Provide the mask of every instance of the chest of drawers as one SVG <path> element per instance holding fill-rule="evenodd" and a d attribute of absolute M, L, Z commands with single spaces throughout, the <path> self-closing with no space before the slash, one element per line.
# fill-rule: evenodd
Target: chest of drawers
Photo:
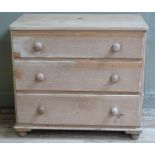
<path fill-rule="evenodd" d="M 137 139 L 141 131 L 140 124 L 142 110 L 143 92 L 144 65 L 146 34 L 148 27 L 140 15 L 110 15 L 76 14 L 28 14 L 22 16 L 10 25 L 12 46 L 12 54 L 15 98 L 16 120 L 15 129 L 21 136 L 25 136 L 27 132 L 36 129 L 83 130 L 124 131 L 128 134 L 131 134 L 132 138 Z"/>

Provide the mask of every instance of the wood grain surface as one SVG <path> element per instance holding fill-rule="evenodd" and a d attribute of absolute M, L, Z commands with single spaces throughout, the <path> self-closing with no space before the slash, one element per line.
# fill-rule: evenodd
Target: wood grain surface
<path fill-rule="evenodd" d="M 93 13 L 85 14 L 79 13 L 81 14 L 66 14 L 62 13 L 64 14 L 25 14 L 19 18 L 14 22 L 10 25 L 10 29 L 13 30 L 144 30 L 144 31 L 148 29 L 148 27 L 141 16 L 137 14 L 138 15 L 134 14 L 133 15 L 129 14 L 95 14 Z"/>
<path fill-rule="evenodd" d="M 68 125 L 75 126 L 86 125 L 84 126 L 90 125 L 94 125 L 105 126 L 103 125 L 112 126 L 139 126 L 140 112 L 139 106 L 140 102 L 140 97 L 136 95 L 93 95 L 71 94 L 53 94 L 55 95 L 49 94 L 21 94 L 16 94 L 17 114 L 17 124 L 43 124 L 48 125 L 46 124 L 53 125 Z M 111 112 L 111 108 L 116 107 L 118 108 L 118 114 L 114 116 Z M 43 114 L 38 113 L 38 108 L 42 106 L 45 109 Z"/>
<path fill-rule="evenodd" d="M 51 61 L 23 61 L 17 60 L 19 61 L 15 61 L 15 66 L 16 86 L 16 90 L 40 90 L 63 91 L 91 91 L 114 92 L 141 92 L 141 85 L 142 67 L 143 63 L 141 61 L 137 62 L 129 62 L 113 61 L 85 60 Z M 111 78 L 114 73 L 119 76 L 118 82 L 111 82 Z M 42 81 L 37 80 L 36 77 L 40 73 L 44 75 L 44 80 Z"/>
<path fill-rule="evenodd" d="M 14 31 L 12 41 L 13 48 L 13 52 L 14 58 L 42 58 L 40 57 L 47 58 L 128 58 L 132 58 L 141 59 L 143 56 L 143 46 L 145 33 L 140 31 L 103 31 Z M 37 41 L 42 44 L 42 48 L 39 52 L 35 50 L 34 45 Z M 115 53 L 112 48 L 115 43 L 120 43 L 120 50 Z"/>

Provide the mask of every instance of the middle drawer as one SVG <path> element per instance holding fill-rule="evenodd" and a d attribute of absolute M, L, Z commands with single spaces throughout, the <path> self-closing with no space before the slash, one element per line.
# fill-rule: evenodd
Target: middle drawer
<path fill-rule="evenodd" d="M 15 71 L 16 79 L 15 77 L 16 85 L 16 90 L 39 90 L 62 91 L 92 91 L 115 92 L 139 92 L 141 88 L 142 62 L 138 61 L 132 62 L 133 61 L 128 62 L 124 62 L 117 60 L 114 61 L 110 60 L 76 60 L 54 61 L 43 61 L 21 60 L 15 60 Z"/>

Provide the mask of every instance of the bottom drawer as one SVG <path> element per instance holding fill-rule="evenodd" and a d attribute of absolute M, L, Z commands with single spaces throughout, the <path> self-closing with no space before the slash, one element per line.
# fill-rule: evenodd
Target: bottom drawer
<path fill-rule="evenodd" d="M 81 94 L 26 94 L 18 93 L 16 96 L 17 123 L 40 124 L 49 125 L 53 125 L 86 126 L 92 125 L 93 126 L 133 126 L 139 126 L 140 114 L 140 96 L 136 95 L 103 95 Z"/>

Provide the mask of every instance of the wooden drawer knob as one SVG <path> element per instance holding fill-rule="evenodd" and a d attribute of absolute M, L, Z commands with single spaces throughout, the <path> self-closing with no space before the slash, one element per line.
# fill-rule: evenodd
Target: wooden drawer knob
<path fill-rule="evenodd" d="M 34 45 L 34 50 L 37 51 L 41 51 L 43 48 L 43 44 L 40 42 L 35 42 Z"/>
<path fill-rule="evenodd" d="M 45 78 L 43 73 L 39 73 L 36 75 L 36 79 L 41 82 L 44 81 Z"/>
<path fill-rule="evenodd" d="M 112 107 L 110 113 L 111 111 L 111 114 L 115 116 L 118 115 L 118 111 L 119 112 L 117 107 Z"/>
<path fill-rule="evenodd" d="M 120 43 L 114 43 L 112 46 L 112 51 L 115 52 L 116 52 L 120 51 L 121 48 Z"/>
<path fill-rule="evenodd" d="M 39 106 L 37 110 L 38 114 L 42 115 L 43 114 L 45 113 L 45 108 L 43 106 Z"/>
<path fill-rule="evenodd" d="M 116 83 L 120 80 L 120 78 L 118 74 L 112 74 L 110 78 L 111 82 Z"/>

